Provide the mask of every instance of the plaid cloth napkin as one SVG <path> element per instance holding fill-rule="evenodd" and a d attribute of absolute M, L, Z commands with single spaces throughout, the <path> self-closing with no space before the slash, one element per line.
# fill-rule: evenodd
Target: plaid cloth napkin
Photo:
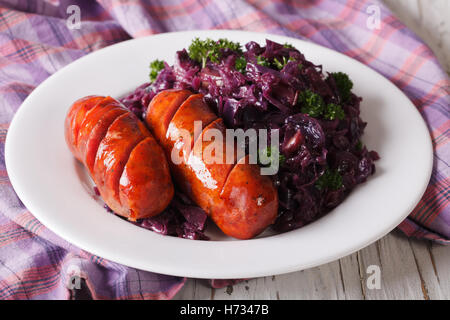
<path fill-rule="evenodd" d="M 79 291 L 70 289 L 79 285 L 86 289 L 86 295 L 96 298 L 115 299 L 171 299 L 183 285 L 186 279 L 145 272 L 123 266 L 84 252 L 56 236 L 32 216 L 16 196 L 8 179 L 4 161 L 4 143 L 9 124 L 14 114 L 28 94 L 45 79 L 60 68 L 88 53 L 117 42 L 163 32 L 192 29 L 240 29 L 286 35 L 306 39 L 341 52 L 366 64 L 391 79 L 415 104 L 428 124 L 433 140 L 435 154 L 432 178 L 423 198 L 408 218 L 399 227 L 406 235 L 446 243 L 450 243 L 449 166 L 450 155 L 449 79 L 428 47 L 409 30 L 379 1 L 343 0 L 153 0 L 122 1 L 118 0 L 46 0 L 0 0 L 0 255 L 0 299 L 70 299 Z M 82 21 L 79 29 L 68 29 L 67 20 L 75 11 L 73 4 L 79 7 Z M 212 281 L 212 286 L 223 286 L 229 282 Z M 84 280 L 77 284 L 74 275 L 80 275 Z"/>

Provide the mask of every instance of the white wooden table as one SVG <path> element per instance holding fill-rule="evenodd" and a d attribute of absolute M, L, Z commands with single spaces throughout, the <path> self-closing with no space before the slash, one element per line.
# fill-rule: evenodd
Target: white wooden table
<path fill-rule="evenodd" d="M 328 264 L 294 273 L 254 279 L 224 289 L 211 289 L 204 280 L 189 279 L 183 289 L 176 295 L 175 299 L 450 299 L 450 246 L 442 246 L 426 241 L 420 241 L 407 238 L 397 231 L 393 231 L 382 239 L 358 252 Z M 404 23 L 426 41 L 438 57 L 444 68 L 450 73 L 450 8 L 450 0 L 385 0 L 385 2 Z M 381 280 L 379 290 L 367 284 L 371 282 L 373 271 L 368 266 L 379 266 Z"/>

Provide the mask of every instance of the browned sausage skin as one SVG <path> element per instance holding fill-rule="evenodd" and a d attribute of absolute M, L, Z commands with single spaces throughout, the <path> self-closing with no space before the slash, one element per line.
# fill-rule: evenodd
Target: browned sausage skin
<path fill-rule="evenodd" d="M 198 205 L 205 210 L 210 217 L 225 234 L 240 239 L 249 239 L 254 237 L 275 221 L 278 209 L 278 197 L 277 192 L 270 178 L 260 174 L 259 165 L 250 165 L 248 156 L 241 159 L 234 159 L 234 163 L 209 163 L 202 158 L 202 152 L 209 144 L 202 139 L 205 132 L 210 129 L 215 129 L 222 133 L 225 140 L 225 124 L 209 108 L 203 100 L 201 94 L 190 94 L 185 90 L 167 90 L 156 95 L 148 106 L 145 119 L 150 129 L 165 150 L 173 175 L 181 189 Z M 182 162 L 175 165 L 170 158 L 173 151 L 182 152 Z M 193 124 L 196 119 L 202 121 L 201 134 L 196 137 L 194 133 Z M 179 133 L 187 129 L 192 139 L 188 141 Z M 233 145 L 227 145 L 226 141 L 222 141 L 224 149 L 236 147 Z M 213 155 L 217 159 L 225 155 Z M 188 143 L 190 148 L 185 148 Z"/>
<path fill-rule="evenodd" d="M 228 176 L 220 196 L 224 201 L 224 205 L 221 209 L 217 209 L 213 220 L 224 230 L 229 234 L 239 234 L 241 238 L 248 239 L 261 232 L 274 222 L 278 209 L 278 193 L 269 177 L 260 175 L 260 167 L 256 164 L 249 164 L 249 155 L 239 160 L 231 171 Z"/>
<path fill-rule="evenodd" d="M 86 113 L 91 109 L 99 102 L 104 99 L 104 97 L 94 96 L 87 96 L 76 101 L 69 110 L 65 122 L 65 136 L 67 144 L 74 155 L 79 161 L 83 162 L 78 152 L 78 148 L 74 147 L 77 145 L 78 135 L 81 125 Z"/>
<path fill-rule="evenodd" d="M 67 144 L 75 157 L 87 167 L 105 203 L 116 213 L 133 221 L 142 218 L 155 216 L 164 210 L 170 202 L 174 193 L 168 164 L 163 150 L 145 126 L 137 117 L 118 101 L 110 97 L 94 96 L 89 96 L 78 100 L 72 105 L 66 117 L 65 126 L 65 135 Z"/>

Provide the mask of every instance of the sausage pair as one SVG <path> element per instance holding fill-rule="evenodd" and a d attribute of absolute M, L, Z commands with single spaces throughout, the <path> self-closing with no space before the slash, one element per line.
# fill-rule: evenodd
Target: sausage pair
<path fill-rule="evenodd" d="M 214 164 L 202 158 L 209 143 L 204 143 L 205 137 L 210 129 L 217 130 L 225 140 L 226 128 L 222 120 L 215 115 L 204 102 L 202 94 L 193 94 L 186 90 L 165 90 L 154 97 L 147 110 L 145 119 L 159 143 L 159 145 L 145 126 L 138 118 L 118 101 L 110 97 L 90 96 L 77 100 L 70 109 L 67 115 L 65 125 L 65 135 L 67 143 L 74 156 L 86 166 L 106 204 L 116 213 L 133 221 L 142 218 L 155 216 L 164 210 L 172 199 L 174 191 L 169 172 L 169 165 L 175 179 L 183 191 L 207 213 L 225 234 L 240 239 L 248 239 L 257 235 L 275 220 L 278 208 L 278 199 L 277 192 L 269 178 L 260 174 L 259 165 L 250 164 L 248 155 L 241 159 L 234 158 L 231 164 L 225 157 L 229 148 L 237 148 L 223 140 L 222 154 L 214 154 L 215 159 L 222 159 Z M 170 161 L 168 166 L 164 150 L 170 159 L 173 151 L 181 153 L 181 162 L 176 164 Z M 202 126 L 198 136 L 194 136 L 194 121 L 201 121 Z M 190 132 L 190 140 L 182 136 L 182 130 Z M 238 155 L 237 149 L 231 154 Z"/>
<path fill-rule="evenodd" d="M 240 239 L 250 239 L 257 235 L 275 221 L 278 208 L 278 198 L 277 191 L 269 177 L 261 175 L 259 166 L 255 164 L 250 164 L 248 155 L 241 159 L 234 158 L 232 162 L 226 160 L 227 150 L 234 149 L 232 154 L 237 155 L 234 144 L 227 144 L 224 121 L 217 117 L 203 100 L 203 94 L 194 94 L 186 90 L 166 90 L 156 95 L 149 105 L 145 115 L 145 119 L 155 137 L 166 152 L 173 177 L 184 192 L 211 217 L 216 224 L 225 234 Z M 204 152 L 209 144 L 204 137 L 212 129 L 222 133 L 222 154 L 214 154 L 214 159 L 222 159 L 213 163 L 204 158 Z M 195 137 L 194 121 L 201 121 L 201 129 Z M 180 164 L 170 160 L 173 154 L 179 154 L 181 158 Z M 189 136 L 187 140 L 183 132 L 188 132 Z"/>
<path fill-rule="evenodd" d="M 96 96 L 89 96 L 77 100 L 70 108 L 65 120 L 65 137 L 69 148 L 75 157 L 85 165 L 94 181 L 105 203 L 116 213 L 127 218 L 132 221 L 142 218 L 155 216 L 164 210 L 170 202 L 174 194 L 174 190 L 167 161 L 162 149 L 143 123 L 137 117 L 118 101 L 110 97 Z"/>

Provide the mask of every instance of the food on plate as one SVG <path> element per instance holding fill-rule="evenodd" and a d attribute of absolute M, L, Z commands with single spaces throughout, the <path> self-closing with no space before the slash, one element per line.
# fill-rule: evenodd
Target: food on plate
<path fill-rule="evenodd" d="M 278 193 L 278 214 L 272 228 L 279 233 L 299 228 L 318 219 L 340 204 L 356 186 L 366 181 L 375 171 L 375 162 L 379 157 L 375 151 L 369 151 L 361 140 L 366 124 L 360 117 L 360 104 L 362 99 L 353 92 L 353 83 L 348 75 L 342 72 L 324 72 L 321 66 L 308 61 L 298 49 L 288 43 L 282 44 L 267 40 L 264 46 L 252 41 L 248 42 L 243 49 L 240 44 L 224 39 L 194 39 L 188 48 L 178 51 L 173 66 L 162 60 L 155 60 L 150 65 L 150 82 L 143 84 L 121 101 L 142 120 L 150 103 L 160 92 L 171 89 L 185 90 L 165 102 L 167 110 L 157 109 L 152 111 L 161 112 L 160 121 L 152 126 L 156 136 L 161 137 L 178 108 L 178 104 L 190 97 L 201 94 L 216 118 L 222 119 L 227 128 L 278 130 L 280 135 L 279 148 L 260 150 L 279 158 L 280 167 L 277 173 L 270 177 Z M 186 229 L 186 210 L 181 210 L 180 201 L 177 206 L 172 206 L 160 215 L 140 221 L 140 225 L 165 234 L 191 238 L 191 227 Z M 196 224 L 194 239 L 203 239 L 204 224 Z M 201 211 L 197 210 L 197 217 L 201 216 Z M 196 204 L 190 203 L 190 209 Z"/>
<path fill-rule="evenodd" d="M 275 232 L 285 232 L 299 228 L 320 218 L 344 201 L 351 191 L 375 172 L 375 161 L 380 158 L 375 151 L 369 151 L 361 140 L 366 124 L 360 117 L 360 104 L 362 99 L 353 92 L 353 83 L 348 75 L 342 72 L 324 72 L 321 66 L 308 61 L 301 52 L 288 43 L 281 44 L 266 39 L 265 47 L 253 41 L 246 44 L 244 50 L 239 43 L 225 39 L 213 40 L 196 38 L 188 48 L 178 51 L 173 66 L 160 59 L 150 63 L 149 83 L 144 83 L 119 101 L 109 97 L 90 96 L 77 101 L 68 113 L 66 121 L 66 140 L 72 152 L 88 169 L 108 209 L 131 220 L 138 225 L 162 234 L 192 239 L 209 239 L 205 233 L 208 217 L 227 235 L 240 239 L 252 239 L 270 226 Z M 258 136 L 256 152 L 248 140 L 239 146 L 225 138 L 228 130 L 268 132 L 265 137 Z M 224 160 L 210 162 L 204 156 L 217 139 L 226 148 L 214 151 L 212 158 Z M 222 137 L 211 140 L 210 131 L 219 132 Z M 262 174 L 262 168 L 277 168 L 268 175 Z M 228 150 L 234 155 L 228 160 Z M 255 153 L 257 161 L 250 161 Z M 174 161 L 173 155 L 178 155 L 178 161 Z"/>
<path fill-rule="evenodd" d="M 116 213 L 132 221 L 144 218 L 152 217 L 162 212 L 170 203 L 174 194 L 174 188 L 171 180 L 168 163 L 161 147 L 140 119 L 120 102 L 110 97 L 96 96 L 88 96 L 75 101 L 68 112 L 65 122 L 65 134 L 67 145 L 75 157 L 85 165 L 96 185 L 100 194 L 108 207 Z"/>
<path fill-rule="evenodd" d="M 240 159 L 236 158 L 229 162 L 224 158 L 229 148 L 237 148 L 234 143 L 229 143 L 225 140 L 219 141 L 222 146 L 222 154 L 215 154 L 219 161 L 209 162 L 204 152 L 210 143 L 204 143 L 203 135 L 212 129 L 219 130 L 222 138 L 226 137 L 224 122 L 210 108 L 203 99 L 203 94 L 193 94 L 186 90 L 164 90 L 154 97 L 148 107 L 145 118 L 155 137 L 164 148 L 169 159 L 174 151 L 183 156 L 179 164 L 169 161 L 174 178 L 182 191 L 209 215 L 219 228 L 227 235 L 240 239 L 249 239 L 255 237 L 275 221 L 278 210 L 278 195 L 270 177 L 261 175 L 259 165 L 251 164 L 247 155 Z M 194 126 L 194 121 L 201 121 L 201 129 L 198 136 L 194 135 L 195 131 Z M 180 133 L 184 130 L 189 133 L 187 139 Z M 237 157 L 237 152 L 233 150 L 232 154 Z"/>

